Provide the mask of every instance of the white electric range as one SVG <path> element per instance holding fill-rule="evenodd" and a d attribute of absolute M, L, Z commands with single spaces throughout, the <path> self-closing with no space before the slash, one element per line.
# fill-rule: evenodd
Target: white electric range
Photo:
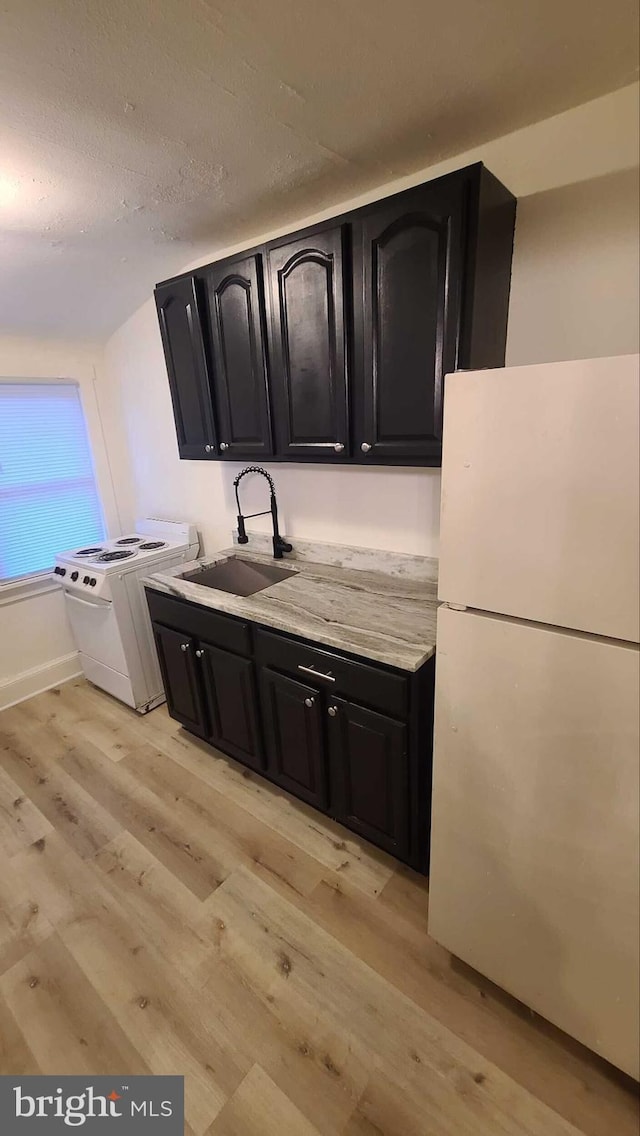
<path fill-rule="evenodd" d="M 164 691 L 141 577 L 160 568 L 172 567 L 196 558 L 199 550 L 197 531 L 193 525 L 150 518 L 136 522 L 136 532 L 121 537 L 61 553 L 56 558 L 54 574 L 64 588 L 67 611 L 85 676 L 93 683 L 143 714 L 165 700 Z"/>

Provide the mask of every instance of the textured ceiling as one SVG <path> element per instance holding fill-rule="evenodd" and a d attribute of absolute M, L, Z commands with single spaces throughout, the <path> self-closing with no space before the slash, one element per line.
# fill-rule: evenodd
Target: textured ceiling
<path fill-rule="evenodd" d="M 633 81 L 636 77 L 636 0 L 359 0 L 54 0 L 1 0 L 0 11 L 0 329 L 18 334 L 106 336 L 150 294 L 153 284 L 208 250 L 245 238 L 419 168 Z"/>

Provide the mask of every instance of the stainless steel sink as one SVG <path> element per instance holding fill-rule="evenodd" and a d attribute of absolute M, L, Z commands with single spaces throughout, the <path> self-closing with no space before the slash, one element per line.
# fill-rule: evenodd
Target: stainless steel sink
<path fill-rule="evenodd" d="M 264 564 L 235 557 L 231 557 L 201 568 L 182 574 L 181 578 L 188 581 L 243 597 L 252 595 L 296 574 L 297 573 L 274 564 Z"/>

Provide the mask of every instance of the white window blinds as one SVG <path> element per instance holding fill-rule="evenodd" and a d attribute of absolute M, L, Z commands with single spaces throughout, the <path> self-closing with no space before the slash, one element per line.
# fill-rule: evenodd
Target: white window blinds
<path fill-rule="evenodd" d="M 104 526 L 93 470 L 84 416 L 77 385 L 71 382 L 19 383 L 0 381 L 0 584 L 50 569 L 58 553 L 80 545 L 91 544 L 104 538 Z"/>

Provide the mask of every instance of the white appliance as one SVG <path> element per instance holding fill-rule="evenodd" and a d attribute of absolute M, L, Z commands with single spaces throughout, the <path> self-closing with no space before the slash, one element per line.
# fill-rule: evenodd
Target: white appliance
<path fill-rule="evenodd" d="M 638 877 L 639 649 L 639 359 L 637 355 L 450 375 L 445 400 L 439 598 L 445 602 L 438 615 L 429 931 L 437 941 L 520 1000 L 626 1072 L 638 1079 L 639 881 Z"/>
<path fill-rule="evenodd" d="M 67 611 L 84 673 L 90 681 L 142 713 L 164 701 L 164 692 L 141 578 L 156 570 L 175 566 L 198 557 L 198 533 L 192 525 L 156 519 L 146 519 L 136 523 L 136 532 L 116 539 L 62 553 L 57 556 L 54 574 L 64 588 Z"/>

